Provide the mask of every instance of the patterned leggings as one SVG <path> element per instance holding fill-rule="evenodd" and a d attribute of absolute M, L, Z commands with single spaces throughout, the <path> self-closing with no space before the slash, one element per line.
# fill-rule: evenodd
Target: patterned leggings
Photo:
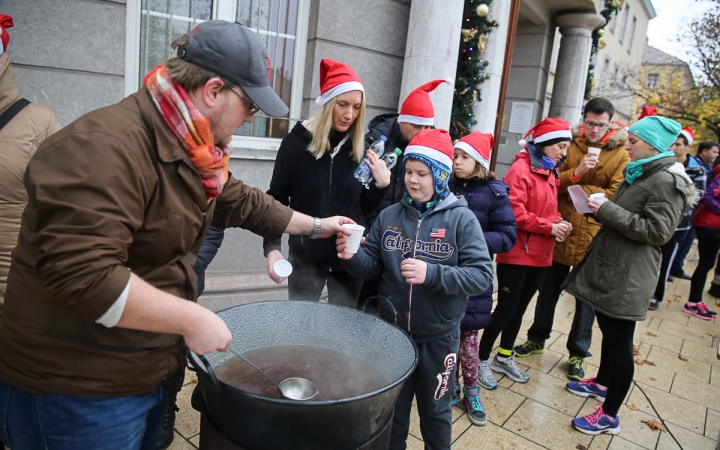
<path fill-rule="evenodd" d="M 460 345 L 459 354 L 463 378 L 463 385 L 466 387 L 473 387 L 478 385 L 478 367 L 479 361 L 478 330 L 469 330 L 467 331 L 461 331 L 460 338 Z M 456 381 L 459 381 L 459 371 L 456 371 Z"/>

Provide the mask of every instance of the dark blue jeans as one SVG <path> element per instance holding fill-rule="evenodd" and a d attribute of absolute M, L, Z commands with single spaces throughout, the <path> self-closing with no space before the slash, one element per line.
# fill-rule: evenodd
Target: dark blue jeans
<path fill-rule="evenodd" d="M 534 322 L 528 332 L 528 340 L 538 343 L 542 343 L 549 338 L 552 330 L 556 305 L 562 291 L 560 287 L 569 274 L 571 267 L 566 265 L 553 262 L 552 266 L 547 272 L 539 291 L 535 309 Z M 595 309 L 582 301 L 576 300 L 576 308 L 566 346 L 570 356 L 585 358 L 592 356 L 589 350 L 592 340 L 592 326 L 595 319 Z"/>
<path fill-rule="evenodd" d="M 154 394 L 118 397 L 87 398 L 54 394 L 36 395 L 14 388 L 0 381 L 0 442 L 13 450 L 155 450 L 168 390 L 163 386 L 158 387 Z"/>
<path fill-rule="evenodd" d="M 695 227 L 693 226 L 692 228 L 683 232 L 678 232 L 678 248 L 674 259 L 670 268 L 670 272 L 671 276 L 680 276 L 684 274 L 684 268 L 683 268 L 685 259 L 691 248 L 693 242 L 696 237 Z"/>

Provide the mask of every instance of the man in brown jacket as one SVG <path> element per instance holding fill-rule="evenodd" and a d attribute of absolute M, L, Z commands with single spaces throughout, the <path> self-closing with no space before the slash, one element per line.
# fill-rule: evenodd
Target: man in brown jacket
<path fill-rule="evenodd" d="M 558 193 L 558 207 L 563 219 L 572 223 L 572 232 L 566 240 L 555 244 L 552 267 L 548 271 L 538 294 L 533 324 L 528 332 L 528 341 L 514 348 L 517 356 L 521 357 L 543 352 L 545 340 L 550 337 L 556 305 L 562 290 L 560 286 L 567 277 L 572 267 L 580 262 L 601 225 L 593 218 L 576 212 L 568 191 L 569 186 L 580 185 L 587 196 L 596 193 L 604 193 L 608 200 L 612 197 L 619 184 L 624 178 L 623 171 L 630 159 L 625 148 L 628 132 L 621 126 L 611 123 L 614 112 L 613 104 L 605 98 L 593 98 L 586 104 L 583 114 L 583 121 L 573 128 L 573 140 L 568 150 L 567 158 L 559 168 L 561 184 Z M 570 355 L 567 365 L 567 377 L 578 381 L 584 379 L 585 358 L 591 356 L 589 351 L 592 337 L 592 327 L 595 317 L 594 309 L 584 303 L 576 300 L 576 308 L 566 346 Z M 600 149 L 599 157 L 587 152 L 590 147 Z"/>
<path fill-rule="evenodd" d="M 12 16 L 0 15 L 0 33 L 4 38 L 0 43 L 0 122 L 5 124 L 0 129 L 0 145 L 3 149 L 0 153 L 0 316 L 7 283 L 7 278 L 10 265 L 10 253 L 17 243 L 17 236 L 20 229 L 21 216 L 27 200 L 23 177 L 28 162 L 37 148 L 49 136 L 61 128 L 51 109 L 43 105 L 28 102 L 20 95 L 11 64 L 11 54 L 6 50 L 9 39 L 6 29 L 13 26 Z"/>
<path fill-rule="evenodd" d="M 228 350 L 233 338 L 221 318 L 197 304 L 197 284 L 192 265 L 210 223 L 223 227 L 242 227 L 269 239 L 285 233 L 327 237 L 344 230 L 341 224 L 352 222 L 345 218 L 317 219 L 295 212 L 223 171 L 233 132 L 260 109 L 272 116 L 282 116 L 289 111 L 268 84 L 268 61 L 260 39 L 243 25 L 209 20 L 174 42 L 179 54 L 146 78 L 145 86 L 119 103 L 83 116 L 48 139 L 37 151 L 27 167 L 25 180 L 28 196 L 17 247 L 13 251 L 4 311 L 0 323 L 0 442 L 13 448 L 155 449 L 168 387 L 183 369 L 183 347 L 200 354 Z"/>

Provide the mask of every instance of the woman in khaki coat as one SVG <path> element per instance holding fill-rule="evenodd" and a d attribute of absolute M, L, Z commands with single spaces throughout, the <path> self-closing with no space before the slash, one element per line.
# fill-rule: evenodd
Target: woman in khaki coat
<path fill-rule="evenodd" d="M 659 247 L 670 239 L 683 214 L 695 200 L 695 188 L 670 149 L 680 130 L 680 125 L 675 121 L 654 115 L 637 122 L 631 127 L 627 149 L 632 162 L 626 166 L 625 177 L 612 199 L 590 199 L 588 204 L 601 224 L 601 228 L 581 262 L 576 266 L 562 287 L 578 299 L 594 307 L 603 337 L 600 364 L 597 377 L 567 384 L 567 390 L 583 397 L 593 397 L 605 403 L 597 406 L 597 412 L 571 421 L 574 427 L 585 434 L 620 433 L 618 411 L 631 384 L 634 372 L 632 341 L 636 322 L 644 320 L 653 294 L 660 267 L 661 255 Z"/>

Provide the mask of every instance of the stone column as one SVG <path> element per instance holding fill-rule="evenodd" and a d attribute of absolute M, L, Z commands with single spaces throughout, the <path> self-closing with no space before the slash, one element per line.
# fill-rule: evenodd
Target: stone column
<path fill-rule="evenodd" d="M 605 19 L 598 14 L 584 13 L 568 13 L 556 17 L 556 23 L 562 35 L 559 51 L 554 85 L 549 113 L 550 117 L 558 117 L 570 121 L 573 125 L 580 119 L 583 99 L 586 85 L 592 42 L 592 31 L 605 23 Z"/>
<path fill-rule="evenodd" d="M 444 79 L 448 77 L 454 80 L 452 86 L 443 83 L 430 95 L 435 111 L 435 127 L 446 129 L 449 128 L 460 38 L 464 3 L 464 0 L 412 0 L 411 6 L 400 96 L 400 106 L 410 92 L 421 85 L 435 79 Z"/>
<path fill-rule="evenodd" d="M 490 77 L 481 86 L 481 101 L 475 106 L 474 111 L 477 123 L 473 130 L 494 134 L 499 97 L 507 36 L 509 27 L 511 0 L 503 0 L 494 2 L 492 7 L 493 19 L 498 22 L 498 27 L 491 33 L 485 49 L 489 64 L 483 72 Z"/>

